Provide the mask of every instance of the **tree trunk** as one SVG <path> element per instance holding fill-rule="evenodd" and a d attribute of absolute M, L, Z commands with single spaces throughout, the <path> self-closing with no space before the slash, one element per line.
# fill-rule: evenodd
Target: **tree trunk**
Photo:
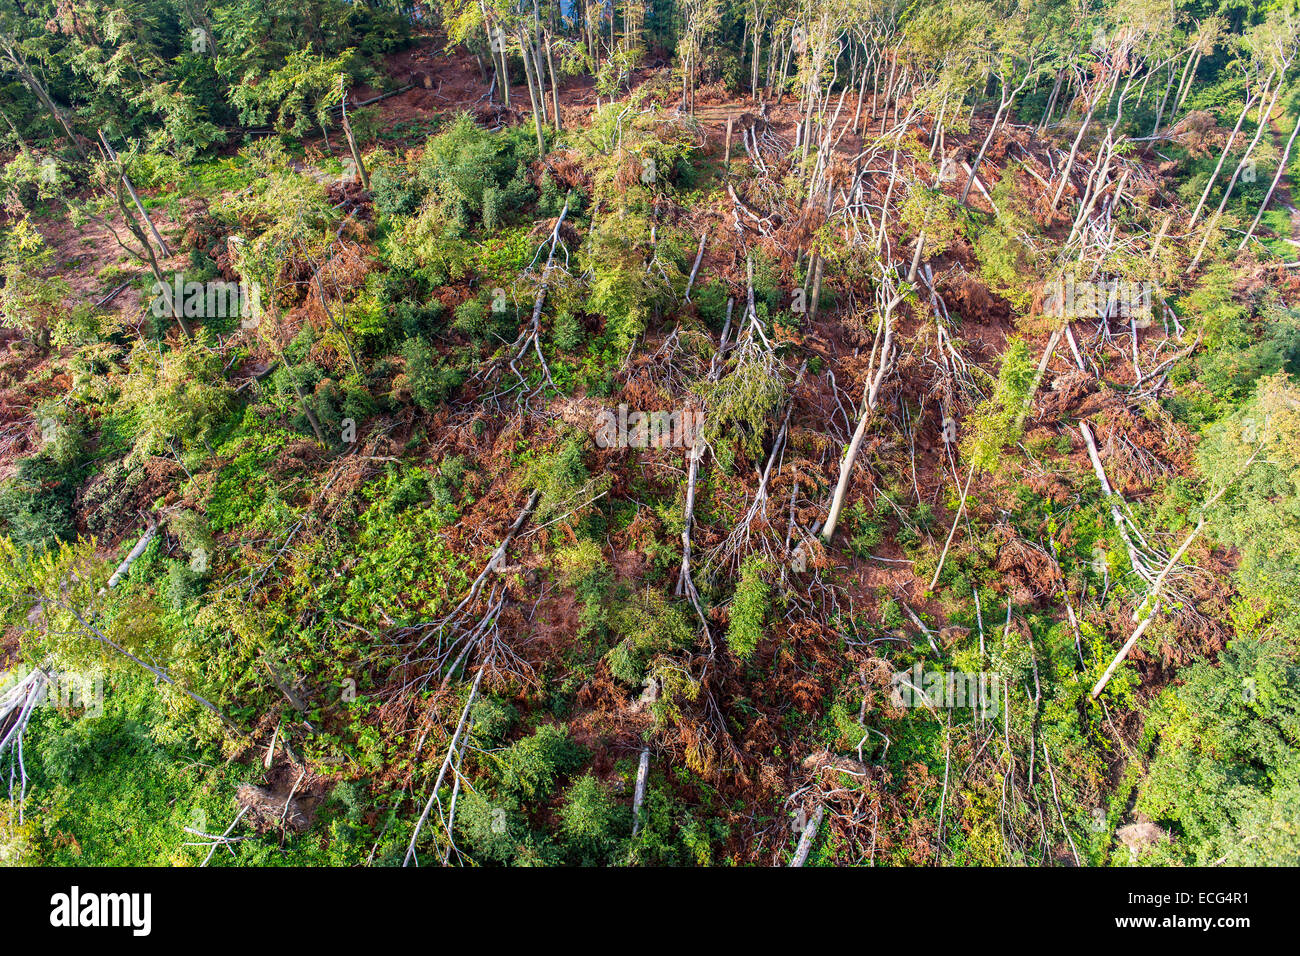
<path fill-rule="evenodd" d="M 540 156 L 546 155 L 542 113 L 539 109 L 539 96 L 534 83 L 526 39 L 523 29 L 520 27 L 518 35 L 523 52 L 522 59 L 531 103 L 533 110 L 533 116 Z"/>
<path fill-rule="evenodd" d="M 550 37 L 548 33 L 545 43 L 545 55 L 551 78 L 551 91 L 552 95 L 554 127 L 557 132 L 562 130 L 562 123 L 560 111 L 559 90 L 559 82 L 555 67 L 551 47 Z"/>
<path fill-rule="evenodd" d="M 357 168 L 360 180 L 364 189 L 370 190 L 370 180 L 356 139 L 346 112 L 347 106 L 347 92 L 343 91 L 343 96 L 341 114 L 341 122 L 353 160 Z"/>
<path fill-rule="evenodd" d="M 1293 144 L 1300 129 L 1300 118 L 1298 118 L 1281 157 L 1278 167 L 1269 189 L 1254 218 L 1247 232 L 1238 247 L 1238 251 L 1243 250 L 1258 226 L 1264 213 L 1268 206 L 1280 180 L 1286 169 Z"/>
<path fill-rule="evenodd" d="M 1225 189 L 1218 206 L 1207 224 L 1204 235 L 1190 268 L 1194 271 L 1198 266 L 1214 227 L 1224 210 L 1243 169 L 1249 161 L 1252 154 L 1259 141 L 1283 89 L 1283 83 L 1279 80 L 1272 98 L 1269 102 L 1253 137 L 1242 157 L 1239 161 Z"/>
<path fill-rule="evenodd" d="M 1214 170 L 1204 190 L 1188 224 L 1189 232 L 1199 218 L 1200 214 L 1235 140 L 1236 136 L 1255 101 L 1256 96 L 1248 95 L 1243 109 L 1232 132 L 1227 140 Z M 1272 75 L 1271 73 L 1265 88 L 1271 83 Z"/>
<path fill-rule="evenodd" d="M 145 210 L 128 175 L 123 171 L 121 175 L 121 179 L 133 203 L 165 258 L 170 257 L 171 253 L 167 244 L 154 225 L 148 214 Z M 117 162 L 118 157 L 101 129 L 99 136 L 110 161 Z"/>

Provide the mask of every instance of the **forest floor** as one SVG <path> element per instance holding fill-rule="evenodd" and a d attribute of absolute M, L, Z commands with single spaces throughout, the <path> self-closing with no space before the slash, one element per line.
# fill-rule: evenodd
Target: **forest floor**
<path fill-rule="evenodd" d="M 1078 325 L 1082 348 L 1102 365 L 1095 376 L 1078 371 L 1063 341 L 1045 360 L 1046 373 L 1025 427 L 1025 484 L 1066 513 L 1094 473 L 1075 421 L 1098 415 L 1108 423 L 1101 442 L 1119 434 L 1166 475 L 1192 476 L 1191 435 L 1134 417 L 1112 391 L 1141 384 L 1141 372 L 1169 359 L 1171 336 L 1161 320 L 1144 329 L 1106 321 L 1096 330 Z M 387 59 L 392 81 L 415 86 L 369 105 L 367 123 L 390 145 L 420 146 L 428 132 L 454 113 L 469 112 L 485 127 L 533 122 L 527 111 L 493 106 L 475 59 L 430 39 Z M 805 351 L 824 360 L 824 370 L 802 382 L 791 431 L 846 445 L 862 406 L 862 394 L 845 383 L 861 381 L 872 339 L 845 319 L 856 306 L 851 296 L 794 332 Z M 974 249 L 961 239 L 928 263 L 934 274 L 927 283 L 957 323 L 963 353 L 992 380 L 1013 336 L 1025 341 L 1037 361 L 1050 339 L 1047 324 L 1019 321 L 1011 304 L 981 281 Z M 949 531 L 962 485 L 954 444 L 945 438 L 942 402 L 905 378 L 890 402 L 918 409 L 912 445 L 899 456 L 872 437 L 863 456 L 894 454 L 907 473 L 859 478 L 854 493 L 877 492 L 888 478 L 907 487 L 936 517 L 924 533 L 936 551 Z M 934 639 L 943 640 L 953 596 L 930 590 L 928 573 L 918 575 L 900 544 L 889 534 L 865 557 L 839 547 L 828 554 L 837 588 L 853 617 L 893 599 L 933 623 Z M 426 465 L 452 448 L 473 449 L 481 476 L 481 512 L 511 509 L 509 454 L 497 454 L 517 437 L 513 424 L 502 426 L 496 438 L 478 443 L 464 417 L 444 409 L 415 440 L 409 420 L 399 425 L 375 460 L 397 461 L 396 454 Z M 96 302 L 142 273 L 105 227 L 93 222 L 74 230 L 63 219 L 38 222 L 78 300 Z M 615 761 L 638 753 L 648 719 L 604 678 L 583 688 L 585 709 L 569 722 L 574 738 L 596 751 L 595 773 L 614 783 Z M 990 192 L 1009 170 L 1031 195 L 1061 167 L 1062 150 L 1029 127 L 1011 124 L 994 138 L 967 204 L 975 213 L 994 214 Z M 701 271 L 742 297 L 746 286 L 744 259 L 737 252 L 736 231 L 746 225 L 722 190 L 709 200 L 665 210 L 677 227 L 705 239 Z M 748 97 L 729 96 L 717 85 L 699 89 L 689 126 L 701 136 L 704 158 L 727 184 L 751 161 L 740 141 L 741 126 L 752 126 L 759 111 Z M 742 692 L 755 725 L 736 735 L 754 767 L 770 768 L 755 755 L 776 737 L 791 686 L 814 697 L 826 690 L 805 686 L 833 675 L 787 676 L 798 668 L 770 659 L 784 651 L 764 646 L 757 662 L 764 677 Z M 16 368 L 11 361 L 0 369 L 0 479 L 41 442 L 35 434 L 12 440 L 37 405 L 66 389 L 65 375 L 44 375 L 39 367 Z M 996 559 L 1008 605 L 1058 612 L 1062 572 L 1039 541 L 1021 541 L 1008 529 Z M 543 589 L 528 620 L 530 657 L 560 659 L 579 626 L 580 610 L 571 589 Z M 839 182 L 870 137 L 856 126 L 861 117 L 874 129 L 884 122 L 868 95 L 860 108 L 846 97 L 834 132 Z M 1216 649 L 1217 633 L 1186 634 L 1185 645 L 1132 654 L 1143 668 L 1142 697 L 1153 695 L 1194 648 Z M 973 538 L 972 524 L 1002 522 L 1014 508 L 1012 484 L 991 481 L 975 487 L 958 535 Z M 806 235 L 820 224 L 805 210 L 798 221 L 779 223 L 771 236 L 759 237 L 751 227 L 746 241 L 765 242 L 787 275 Z M 592 77 L 565 79 L 559 90 L 563 126 L 585 128 L 600 104 Z M 479 554 L 499 537 L 496 514 L 445 531 L 456 554 Z M 764 126 L 788 151 L 797 140 L 799 104 L 788 100 L 762 110 Z M 149 213 L 177 253 L 160 264 L 166 273 L 187 268 L 181 237 L 186 225 L 159 203 Z M 1113 482 L 1130 503 L 1141 503 L 1153 484 L 1104 449 Z M 672 113 L 680 96 L 664 66 L 634 72 L 630 89 L 649 85 L 664 110 Z M 673 331 L 670 322 L 648 330 L 626 372 L 628 389 L 636 387 L 656 350 Z M 128 287 L 103 307 L 138 330 L 150 295 Z M 970 161 L 987 131 L 987 117 L 977 117 L 970 133 L 946 136 L 946 153 Z M 647 574 L 644 554 L 614 549 L 613 573 L 617 582 L 635 584 Z M 897 335 L 902 341 L 919 341 L 937 320 L 921 307 L 899 314 Z M 1149 157 L 1133 188 L 1162 202 L 1171 201 L 1156 158 Z M 321 139 L 308 139 L 306 163 L 321 168 L 346 156 L 342 137 L 332 137 L 329 151 Z M 552 400 L 547 413 L 586 415 L 600 403 L 580 391 Z M 1062 240 L 1071 226 L 1066 216 L 1041 207 L 1034 210 L 1047 237 Z M 106 556 L 137 528 L 136 515 L 127 515 L 99 542 Z M 1232 556 L 1199 547 L 1194 558 L 1223 581 Z M 613 494 L 631 498 L 622 462 L 611 455 L 600 460 L 616 476 Z M 1028 448 L 1051 441 L 1066 448 L 1048 468 L 1034 458 Z M 966 179 L 960 173 L 942 184 L 943 193 L 955 201 Z M 520 559 L 532 574 L 550 557 L 542 552 Z M 1136 747 L 1139 727 L 1126 721 L 1120 739 Z M 527 86 L 513 86 L 511 104 L 528 106 Z M 1284 177 L 1275 201 L 1291 208 L 1290 184 Z M 356 103 L 380 95 L 382 90 L 358 88 L 351 92 Z M 1113 631 L 1123 627 L 1121 609 L 1105 610 Z M 729 120 L 734 121 L 729 167 L 724 161 Z M 681 461 L 656 461 L 648 467 L 674 471 Z M 271 789 L 280 797 L 289 782 L 282 772 Z M 1200 595 L 1210 604 L 1223 598 L 1217 586 Z M 22 395 L 8 384 L 40 382 Z M 997 608 L 982 611 L 990 626 L 1000 618 Z M 793 498 L 785 483 L 772 496 Z M 1041 530 L 1041 540 L 1052 544 L 1054 530 Z M 1293 231 L 1300 227 L 1300 214 L 1292 208 Z M 1278 271 L 1275 280 L 1300 282 Z"/>
<path fill-rule="evenodd" d="M 386 60 L 392 82 L 416 86 L 370 105 L 377 132 L 426 128 L 453 113 L 470 112 L 484 122 L 531 123 L 526 85 L 511 88 L 512 112 L 492 111 L 474 56 L 462 52 L 443 53 L 438 40 L 430 38 Z M 962 335 L 978 363 L 993 374 L 1010 335 L 1019 333 L 1039 355 L 1049 335 L 1015 328 L 1011 307 L 967 274 L 974 257 L 959 245 L 956 254 L 934 260 L 935 284 L 950 311 L 962 318 Z M 98 300 L 114 290 L 123 279 L 143 274 L 104 226 L 93 222 L 71 231 L 64 220 L 46 220 L 39 227 L 55 251 L 58 272 L 69 280 L 78 298 Z M 928 582 L 916 578 L 895 543 L 885 540 L 873 560 L 837 553 L 855 607 L 874 608 L 881 593 L 897 595 L 916 611 L 942 620 L 939 596 L 926 596 Z M 750 162 L 740 142 L 741 118 L 752 122 L 757 110 L 750 97 L 727 96 L 720 83 L 698 89 L 692 119 L 703 137 L 703 152 L 721 167 L 729 117 L 735 121 L 730 162 L 734 168 Z M 961 483 L 946 444 L 938 439 L 942 417 L 933 405 L 926 426 L 918 431 L 912 480 L 918 500 L 929 501 L 937 514 L 945 514 L 944 491 L 955 497 Z M 744 286 L 733 251 L 732 207 L 724 200 L 679 211 L 694 234 L 708 233 L 701 271 Z M 983 212 L 993 212 L 986 190 L 1000 177 L 999 166 L 1016 158 L 1047 172 L 1050 166 L 1030 127 L 1011 126 L 996 138 L 980 170 L 980 188 L 971 190 L 968 205 Z M 858 347 L 845 340 L 841 321 L 831 314 L 804 335 L 804 345 L 829 361 L 836 372 L 843 361 L 858 362 Z M 586 76 L 561 82 L 560 101 L 565 127 L 583 128 L 599 105 L 593 78 Z M 854 126 L 859 106 L 846 97 L 835 132 L 839 160 L 850 163 L 868 137 Z M 770 103 L 761 111 L 773 135 L 792 147 L 799 121 L 799 104 L 787 98 L 782 104 Z M 180 239 L 184 227 L 161 205 L 149 211 L 176 254 L 160 263 L 165 272 L 185 269 Z M 623 96 L 649 82 L 657 85 L 664 108 L 674 111 L 681 91 L 673 91 L 665 68 L 636 69 Z M 149 305 L 149 293 L 126 289 L 104 307 L 138 328 Z M 860 397 L 826 383 L 818 386 L 830 414 L 838 408 L 846 433 L 851 432 Z M 971 133 L 946 135 L 945 149 L 969 160 L 986 132 L 978 118 Z M 327 155 L 320 137 L 307 137 L 309 162 L 323 162 Z M 0 457 L 0 477 L 12 470 L 12 462 L 28 449 L 16 446 Z M 1072 455 L 1075 466 L 1085 473 L 1091 466 L 1076 435 Z M 885 119 L 874 114 L 870 96 L 866 96 L 860 112 L 872 128 Z M 381 95 L 379 89 L 357 88 L 350 94 L 356 103 Z M 1067 374 L 1072 366 L 1058 353 L 1050 374 Z M 955 199 L 964 179 L 956 175 L 943 188 Z M 333 137 L 331 157 L 342 158 L 347 151 L 340 137 Z M 1122 381 L 1133 372 L 1118 362 L 1108 372 Z M 910 337 L 916 323 L 908 319 L 900 333 Z M 943 539 L 947 519 L 930 531 Z M 1155 329 L 1138 332 L 1140 348 Z M 644 350 L 651 353 L 658 343 L 652 334 Z M 1113 351 L 1122 357 L 1125 343 L 1118 342 Z M 27 404 L 32 408 L 42 396 L 32 394 Z"/>

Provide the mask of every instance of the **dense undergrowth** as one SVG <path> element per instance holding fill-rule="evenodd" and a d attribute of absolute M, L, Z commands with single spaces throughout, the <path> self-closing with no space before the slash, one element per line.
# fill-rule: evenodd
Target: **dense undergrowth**
<path fill-rule="evenodd" d="M 6 133 L 0 301 L 0 595 L 6 668 L 78 679 L 93 690 L 32 709 L 0 819 L 0 858 L 24 864 L 400 865 L 403 861 L 525 865 L 783 864 L 821 808 L 810 864 L 1294 864 L 1300 851 L 1300 332 L 1286 208 L 1275 197 L 1243 252 L 1236 246 L 1267 196 L 1286 136 L 1256 135 L 1259 109 L 1226 136 L 1268 66 L 1297 42 L 1288 4 L 1214 6 L 1112 4 L 1084 22 L 1057 4 L 927 4 L 852 13 L 887 30 L 869 49 L 914 73 L 892 92 L 867 86 L 844 151 L 793 145 L 806 101 L 805 142 L 854 112 L 847 40 L 833 76 L 835 26 L 811 6 L 767 19 L 779 81 L 758 116 L 741 41 L 749 6 L 680 4 L 596 63 L 581 27 L 552 24 L 560 79 L 594 75 L 596 92 L 547 126 L 481 95 L 393 120 L 390 99 L 349 110 L 370 187 L 364 189 L 337 118 L 338 87 L 399 85 L 385 70 L 412 49 L 489 51 L 477 5 L 447 4 L 435 39 L 381 5 L 316 2 L 276 23 L 241 2 L 202 4 L 224 56 L 187 53 L 170 34 L 107 30 L 117 4 L 71 4 L 87 29 L 42 32 L 0 1 Z M 172 248 L 160 267 L 194 281 L 256 287 L 258 313 L 179 316 L 155 306 L 153 243 L 120 186 L 127 175 Z M 1103 307 L 1065 321 L 1045 304 L 1058 277 L 1116 276 L 1154 288 L 1155 310 L 1141 329 Z M 600 414 L 619 408 L 702 412 L 697 444 L 598 441 Z M 1101 95 L 1059 209 L 1050 201 L 1095 82 L 1059 98 L 1052 79 L 1091 76 L 1105 94 L 1121 55 L 1151 71 L 1135 105 Z M 981 708 L 900 697 L 896 674 L 983 674 L 996 695 Z M 49 118 L 20 64 L 36 60 L 79 131 L 111 119 L 117 159 L 97 158 Z M 728 161 L 722 131 L 673 107 L 698 79 L 737 119 Z M 1211 18 L 1223 32 L 1203 53 L 1176 116 L 1157 95 L 1172 85 Z M 843 460 L 861 414 L 869 417 L 835 534 L 822 538 Z M 1211 214 L 1228 186 L 1219 160 L 1255 163 L 1210 222 L 1188 223 L 1202 195 Z M 623 72 L 647 48 L 693 55 L 686 92 L 679 66 Z M 946 178 L 935 130 L 989 187 L 960 200 L 970 172 Z M 1094 181 L 1109 183 L 1103 223 L 1070 229 Z M 997 29 L 957 41 L 935 25 L 984 12 Z M 128 50 L 164 85 L 137 85 L 112 67 Z M 1127 659 L 1092 693 L 1139 620 L 1152 622 Z M 1289 134 L 1298 114 L 1288 91 L 1264 121 Z M 178 30 L 190 5 L 160 0 L 143 5 Z M 997 93 L 1037 69 L 1002 121 Z M 1095 433 L 1109 498 L 1084 446 Z M 110 588 L 110 578 L 144 534 L 149 540 Z M 786 77 L 778 54 L 802 34 Z"/>

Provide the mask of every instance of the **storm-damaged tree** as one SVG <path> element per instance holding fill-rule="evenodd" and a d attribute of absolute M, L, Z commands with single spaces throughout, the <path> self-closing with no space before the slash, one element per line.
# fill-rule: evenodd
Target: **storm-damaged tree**
<path fill-rule="evenodd" d="M 1030 20 L 1011 18 L 1001 22 L 991 38 L 989 71 L 996 80 L 999 92 L 998 105 L 985 137 L 971 165 L 959 202 L 965 205 L 982 163 L 994 138 L 1006 119 L 1016 99 L 1039 74 L 1042 62 L 1048 54 L 1048 37 L 1033 34 L 1026 29 Z"/>
<path fill-rule="evenodd" d="M 194 331 L 184 313 L 183 305 L 172 292 L 173 284 L 163 273 L 158 253 L 151 242 L 150 233 L 155 231 L 146 213 L 147 228 L 137 217 L 143 208 L 135 197 L 130 176 L 144 159 L 136 146 L 132 145 L 121 153 L 108 149 L 91 167 L 91 179 L 96 189 L 88 200 L 73 207 L 74 220 L 84 217 L 93 220 L 108 230 L 118 244 L 140 263 L 148 268 L 155 281 L 154 293 L 161 299 L 154 306 L 162 308 L 175 319 L 187 339 L 194 341 Z M 122 228 L 129 234 L 129 239 L 121 233 Z"/>
<path fill-rule="evenodd" d="M 29 57 L 27 49 L 28 38 L 25 34 L 32 29 L 34 19 L 29 12 L 24 12 L 14 0 L 6 0 L 0 7 L 0 73 L 9 73 L 17 77 L 33 94 L 50 117 L 79 158 L 86 159 L 86 152 L 77 137 L 64 110 L 55 103 L 46 85 L 38 75 Z"/>

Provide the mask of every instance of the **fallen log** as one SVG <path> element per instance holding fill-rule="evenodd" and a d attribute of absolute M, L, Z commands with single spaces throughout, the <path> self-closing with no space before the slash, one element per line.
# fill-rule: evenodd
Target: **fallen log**
<path fill-rule="evenodd" d="M 825 812 L 823 807 L 819 805 L 813 815 L 804 826 L 795 854 L 790 864 L 791 867 L 803 867 L 814 842 Z"/>
<path fill-rule="evenodd" d="M 641 811 L 646 789 L 650 751 L 648 746 L 642 749 L 640 756 L 635 788 L 632 812 L 633 816 L 633 823 L 632 836 L 636 836 L 640 828 L 641 822 Z"/>
<path fill-rule="evenodd" d="M 125 558 L 110 577 L 107 583 L 107 588 L 112 589 L 127 575 L 132 564 L 141 556 L 158 532 L 160 524 L 153 521 Z"/>

